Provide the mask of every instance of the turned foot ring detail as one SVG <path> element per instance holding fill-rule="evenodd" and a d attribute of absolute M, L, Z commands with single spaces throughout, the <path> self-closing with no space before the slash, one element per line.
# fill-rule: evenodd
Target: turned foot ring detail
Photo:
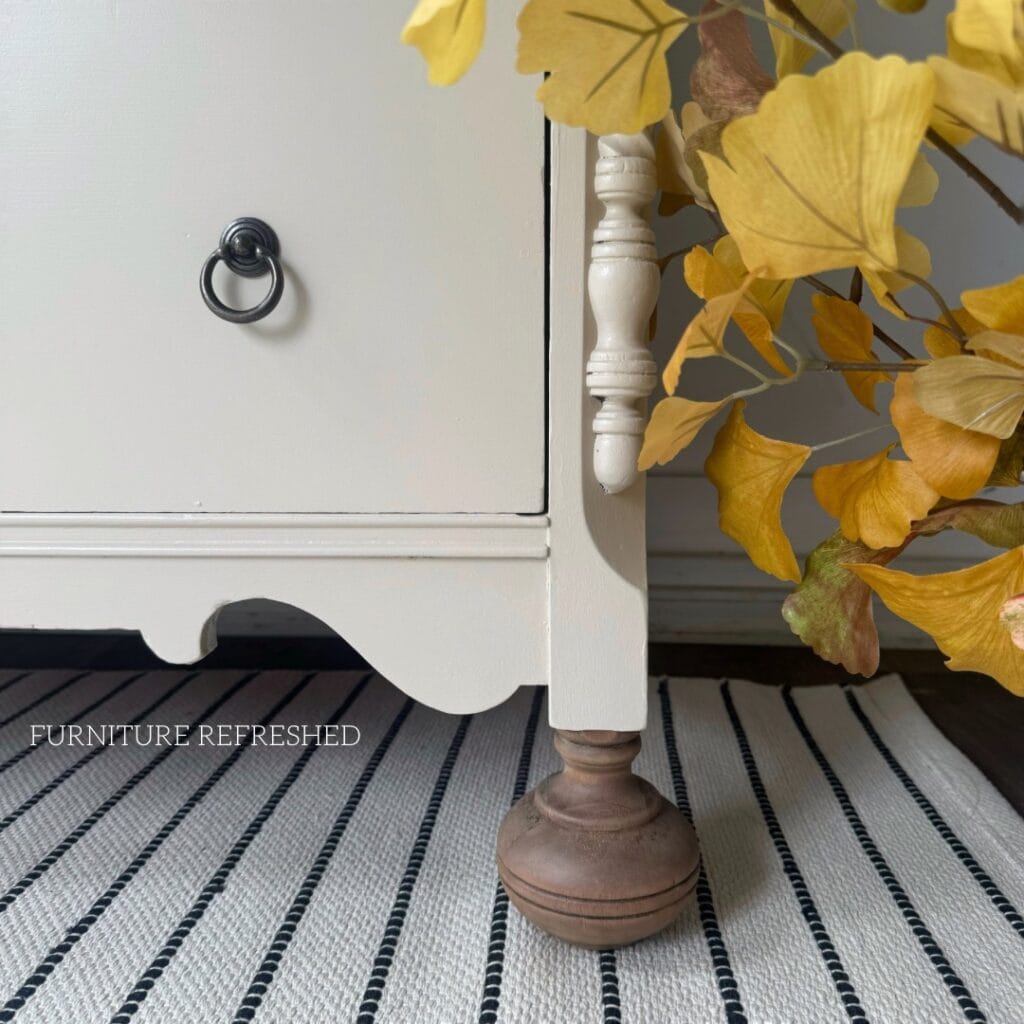
<path fill-rule="evenodd" d="M 648 782 L 632 773 L 631 764 L 641 747 L 638 733 L 558 731 L 555 744 L 566 766 L 525 796 L 509 811 L 499 831 L 497 851 L 498 872 L 511 901 L 530 921 L 564 940 L 593 949 L 627 945 L 661 931 L 680 914 L 696 884 L 698 861 L 697 839 L 687 819 Z"/>

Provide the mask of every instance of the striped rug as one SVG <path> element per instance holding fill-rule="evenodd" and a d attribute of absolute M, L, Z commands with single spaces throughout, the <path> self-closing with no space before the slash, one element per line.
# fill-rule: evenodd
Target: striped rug
<path fill-rule="evenodd" d="M 704 856 L 695 900 L 678 924 L 662 936 L 620 951 L 589 952 L 567 947 L 524 923 L 496 883 L 492 841 L 509 802 L 556 768 L 542 689 L 524 688 L 502 707 L 475 716 L 449 717 L 413 703 L 382 679 L 364 673 L 0 671 L 0 1021 L 22 1024 L 196 1024 L 202 1022 L 406 1024 L 760 1024 L 1024 1022 L 1024 824 L 974 767 L 940 736 L 894 676 L 850 691 L 832 687 L 776 689 L 736 681 L 656 680 L 640 769 L 693 820 Z M 202 726 L 355 724 L 362 738 L 353 746 L 266 746 L 244 731 L 231 746 L 197 745 Z M 124 724 L 98 746 L 31 746 L 31 726 Z M 189 727 L 189 746 L 142 745 L 153 724 Z"/>

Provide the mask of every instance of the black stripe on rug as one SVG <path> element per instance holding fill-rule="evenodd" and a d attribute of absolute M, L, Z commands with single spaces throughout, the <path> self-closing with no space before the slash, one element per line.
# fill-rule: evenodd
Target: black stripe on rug
<path fill-rule="evenodd" d="M 988 1021 L 964 983 L 954 970 L 868 831 L 848 793 L 810 731 L 792 696 L 791 687 L 783 687 L 783 699 L 792 719 L 829 785 L 863 851 L 879 876 L 933 966 L 960 1008 L 966 1020 L 977 1024 Z"/>
<path fill-rule="evenodd" d="M 72 777 L 83 767 L 110 748 L 114 744 L 109 742 L 92 749 L 76 762 L 64 769 L 40 789 L 27 798 L 16 808 L 0 819 L 0 834 L 43 799 Z M 171 687 L 126 724 L 131 725 L 139 724 L 149 715 L 177 693 L 189 682 L 198 676 L 199 672 L 191 672 Z M 118 736 L 123 735 L 123 730 L 119 730 Z"/>
<path fill-rule="evenodd" d="M 710 954 L 727 1024 L 748 1024 L 737 979 L 734 972 L 717 916 L 714 900 L 703 857 L 699 858 L 698 880 L 695 888 L 699 917 Z M 662 724 L 676 805 L 696 831 L 686 783 L 679 755 L 667 682 L 664 677 L 660 682 L 658 690 L 661 704 Z"/>
<path fill-rule="evenodd" d="M 464 715 L 461 720 L 448 748 L 423 816 L 391 909 L 356 1019 L 356 1024 L 375 1024 L 377 1013 L 394 960 L 414 891 L 458 756 L 473 719 L 473 715 Z"/>
<path fill-rule="evenodd" d="M 31 674 L 31 670 L 17 674 L 2 684 L 0 684 L 0 693 L 2 693 L 11 687 L 25 679 Z"/>
<path fill-rule="evenodd" d="M 13 903 L 64 856 L 123 799 L 180 747 L 167 746 L 135 773 L 85 818 L 23 876 L 0 897 L 0 913 L 6 912 Z M 191 736 L 195 728 L 213 714 L 236 693 L 256 677 L 257 673 L 251 673 L 232 686 L 189 725 L 187 735 Z M 0 826 L 5 827 L 51 789 L 52 783 L 27 800 L 14 812 L 3 819 Z M 98 754 L 109 748 L 109 744 L 89 753 Z M 77 769 L 87 759 L 83 758 L 73 769 Z"/>
<path fill-rule="evenodd" d="M 129 677 L 82 709 L 57 727 L 62 729 L 75 724 L 120 693 L 147 673 L 143 671 Z M 10 769 L 36 750 L 41 748 L 44 744 L 38 743 L 28 745 L 9 757 L 6 761 L 0 763 L 0 774 Z"/>
<path fill-rule="evenodd" d="M 128 1024 L 134 1016 L 193 930 L 219 894 L 224 892 L 229 878 L 251 845 L 318 750 L 320 745 L 310 745 L 296 758 L 289 770 L 233 845 L 216 871 L 200 891 L 199 895 L 187 913 L 180 919 L 162 948 L 135 984 L 122 1005 L 112 1018 L 110 1024 Z M 336 725 L 364 690 L 374 674 L 366 673 L 356 684 L 351 691 L 324 724 L 330 726 Z"/>
<path fill-rule="evenodd" d="M 173 833 L 236 763 L 253 743 L 253 734 L 251 730 L 245 740 L 228 755 L 165 823 L 83 916 L 65 931 L 62 941 L 53 947 L 29 975 L 17 992 L 7 1000 L 0 1012 L 0 1024 L 7 1024 L 50 977 L 59 965 L 109 908 Z M 274 705 L 261 719 L 259 724 L 266 726 L 302 691 L 316 673 L 305 676 Z"/>
<path fill-rule="evenodd" d="M 893 773 L 902 784 L 930 823 L 945 841 L 982 889 L 996 908 L 1020 937 L 1024 939 L 1024 920 L 1016 908 L 978 862 L 966 845 L 922 792 L 879 734 L 851 689 L 847 687 L 844 691 L 848 703 L 870 740 Z"/>
<path fill-rule="evenodd" d="M 492 908 L 485 975 L 478 1024 L 497 1024 L 504 970 L 509 906 L 509 896 L 499 880 L 496 887 Z M 537 729 L 546 689 L 539 686 L 535 690 L 526 724 L 512 792 L 511 805 L 519 801 L 525 794 L 528 783 Z"/>
<path fill-rule="evenodd" d="M 25 706 L 12 713 L 0 721 L 0 729 L 5 727 L 41 705 L 50 699 L 93 673 L 90 671 L 85 671 L 73 675 L 52 689 L 42 694 Z"/>
<path fill-rule="evenodd" d="M 823 920 L 779 821 L 766 789 L 746 732 L 734 703 L 729 681 L 723 680 L 720 691 L 739 749 L 748 780 L 785 874 L 791 886 L 801 913 L 828 971 L 835 989 L 852 1024 L 869 1024 L 866 1012 L 860 1003 L 854 986 Z"/>
<path fill-rule="evenodd" d="M 601 988 L 603 1019 L 603 1024 L 622 1024 L 620 997 L 616 954 L 613 949 L 608 949 L 599 952 L 598 961 L 601 979 Z"/>
<path fill-rule="evenodd" d="M 415 704 L 411 698 L 404 703 L 366 764 L 337 817 L 286 913 L 254 977 L 233 1018 L 233 1024 L 242 1024 L 254 1019 L 265 996 L 276 975 L 286 952 L 345 832 L 381 762 Z"/>

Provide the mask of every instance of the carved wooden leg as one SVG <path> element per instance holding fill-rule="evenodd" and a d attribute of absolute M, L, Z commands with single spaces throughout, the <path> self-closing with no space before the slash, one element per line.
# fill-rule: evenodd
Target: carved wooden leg
<path fill-rule="evenodd" d="M 631 764 L 642 746 L 638 733 L 557 731 L 555 743 L 566 767 L 520 799 L 506 815 L 498 835 L 497 856 L 499 875 L 513 904 L 532 922 L 562 939 L 593 949 L 627 945 L 658 932 L 678 916 L 697 881 L 698 855 L 696 835 L 684 816 L 649 783 L 632 772 Z"/>

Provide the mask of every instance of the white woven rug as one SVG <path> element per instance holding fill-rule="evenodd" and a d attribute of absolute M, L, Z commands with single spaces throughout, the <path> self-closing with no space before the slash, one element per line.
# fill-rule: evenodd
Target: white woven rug
<path fill-rule="evenodd" d="M 408 1024 L 706 1024 L 1024 1022 L 1024 824 L 979 772 L 939 735 L 894 676 L 850 692 L 835 688 L 775 689 L 739 682 L 673 680 L 652 690 L 651 721 L 638 767 L 692 817 L 703 846 L 703 869 L 695 902 L 669 933 L 614 954 L 574 950 L 536 931 L 508 908 L 491 860 L 497 824 L 513 797 L 557 767 L 544 717 L 544 691 L 526 688 L 501 708 L 461 720 L 413 704 L 384 681 L 352 673 L 243 672 L 0 673 L 0 1020 L 28 1024 L 199 1024 L 205 1022 Z M 29 747 L 31 724 L 329 722 L 358 724 L 363 738 L 356 747 L 168 746 Z"/>

